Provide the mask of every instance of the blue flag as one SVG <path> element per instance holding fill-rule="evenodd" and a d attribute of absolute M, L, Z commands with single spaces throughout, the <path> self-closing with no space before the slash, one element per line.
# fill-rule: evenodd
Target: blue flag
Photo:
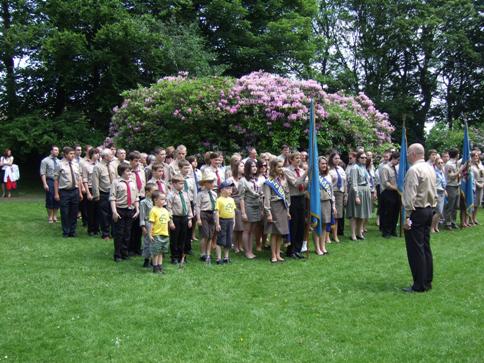
<path fill-rule="evenodd" d="M 463 193 L 465 200 L 466 209 L 468 213 L 472 213 L 474 204 L 473 183 L 473 175 L 471 170 L 470 161 L 470 141 L 468 135 L 468 130 L 467 123 L 465 123 L 464 134 L 464 141 L 462 157 L 462 164 L 461 164 L 464 168 L 463 175 L 461 181 L 461 193 Z"/>
<path fill-rule="evenodd" d="M 314 232 L 318 235 L 322 235 L 323 231 L 321 220 L 320 188 L 319 181 L 318 149 L 314 116 L 314 107 L 313 100 L 311 100 L 310 107 L 309 143 L 309 162 L 308 166 L 309 176 L 309 185 L 308 187 L 310 195 L 310 222 Z"/>
<path fill-rule="evenodd" d="M 407 146 L 406 129 L 404 125 L 402 128 L 402 135 L 400 151 L 399 168 L 397 178 L 397 188 L 400 195 L 403 196 L 404 187 L 405 181 L 405 176 L 408 169 L 407 152 Z M 405 211 L 402 206 L 402 221 L 405 220 Z"/>

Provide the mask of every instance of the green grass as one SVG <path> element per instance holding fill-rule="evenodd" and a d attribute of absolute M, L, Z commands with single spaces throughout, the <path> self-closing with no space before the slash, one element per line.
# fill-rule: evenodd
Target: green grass
<path fill-rule="evenodd" d="M 434 288 L 430 293 L 409 295 L 400 291 L 411 280 L 403 239 L 383 240 L 372 224 L 367 241 L 350 242 L 346 238 L 342 244 L 329 246 L 330 255 L 323 257 L 312 255 L 308 261 L 289 261 L 283 264 L 270 265 L 267 254 L 252 262 L 236 256 L 232 265 L 207 267 L 193 258 L 185 269 L 180 270 L 168 265 L 166 274 L 161 277 L 141 268 L 141 257 L 119 264 L 112 262 L 112 243 L 88 237 L 82 229 L 76 239 L 61 239 L 60 225 L 47 225 L 41 197 L 26 193 L 17 199 L 0 201 L 0 361 L 47 362 L 163 361 L 170 362 L 276 361 L 295 362 L 353 361 L 384 362 L 402 362 L 481 361 L 484 355 L 483 334 L 483 263 L 484 227 L 480 226 L 458 232 L 444 232 L 432 237 L 435 268 Z M 484 223 L 484 212 L 479 215 Z"/>

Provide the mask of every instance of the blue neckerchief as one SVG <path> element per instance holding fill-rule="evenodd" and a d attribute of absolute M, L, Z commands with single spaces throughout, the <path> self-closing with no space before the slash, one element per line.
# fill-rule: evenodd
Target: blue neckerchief
<path fill-rule="evenodd" d="M 284 190 L 281 184 L 277 182 L 273 179 L 272 178 L 265 181 L 264 184 L 268 185 L 279 198 L 283 201 L 286 208 L 287 210 L 288 208 L 288 204 L 286 199 Z"/>
<path fill-rule="evenodd" d="M 336 165 L 335 170 L 337 174 L 337 188 L 340 189 L 341 189 L 342 185 L 342 179 L 340 174 L 338 170 L 338 168 Z"/>

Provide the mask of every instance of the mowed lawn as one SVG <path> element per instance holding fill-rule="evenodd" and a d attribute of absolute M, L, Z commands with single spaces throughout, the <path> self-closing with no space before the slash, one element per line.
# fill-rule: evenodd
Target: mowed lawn
<path fill-rule="evenodd" d="M 233 264 L 221 266 L 202 264 L 194 255 L 183 270 L 168 264 L 165 275 L 159 276 L 141 267 L 140 257 L 116 265 L 112 260 L 112 243 L 90 237 L 79 227 L 79 238 L 61 239 L 60 224 L 47 225 L 41 195 L 24 195 L 17 199 L 0 200 L 0 361 L 45 362 L 227 362 L 323 362 L 327 361 L 356 362 L 482 362 L 484 355 L 483 323 L 484 245 L 484 226 L 459 231 L 445 232 L 432 236 L 435 269 L 434 290 L 424 294 L 405 294 L 399 290 L 411 282 L 403 238 L 385 240 L 379 236 L 373 222 L 366 241 L 352 242 L 345 238 L 343 243 L 329 246 L 330 255 L 319 257 L 312 254 L 309 260 L 270 264 L 267 251 L 252 262 L 232 254 Z M 484 212 L 479 215 L 484 225 Z"/>

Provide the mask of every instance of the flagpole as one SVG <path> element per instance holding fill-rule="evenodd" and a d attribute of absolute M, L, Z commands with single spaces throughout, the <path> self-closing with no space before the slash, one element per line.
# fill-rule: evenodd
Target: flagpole
<path fill-rule="evenodd" d="M 400 196 L 401 201 L 400 206 L 400 221 L 399 232 L 399 236 L 402 237 L 403 233 L 403 227 L 405 216 L 404 217 L 403 198 L 403 191 L 402 189 Z M 406 133 L 406 115 L 405 112 L 402 116 L 402 133 Z M 406 134 L 405 137 L 405 142 L 407 141 L 406 138 Z M 400 145 L 400 149 L 404 146 Z M 402 136 L 402 141 L 403 139 L 403 134 Z M 400 174 L 400 169 L 399 172 Z"/>

